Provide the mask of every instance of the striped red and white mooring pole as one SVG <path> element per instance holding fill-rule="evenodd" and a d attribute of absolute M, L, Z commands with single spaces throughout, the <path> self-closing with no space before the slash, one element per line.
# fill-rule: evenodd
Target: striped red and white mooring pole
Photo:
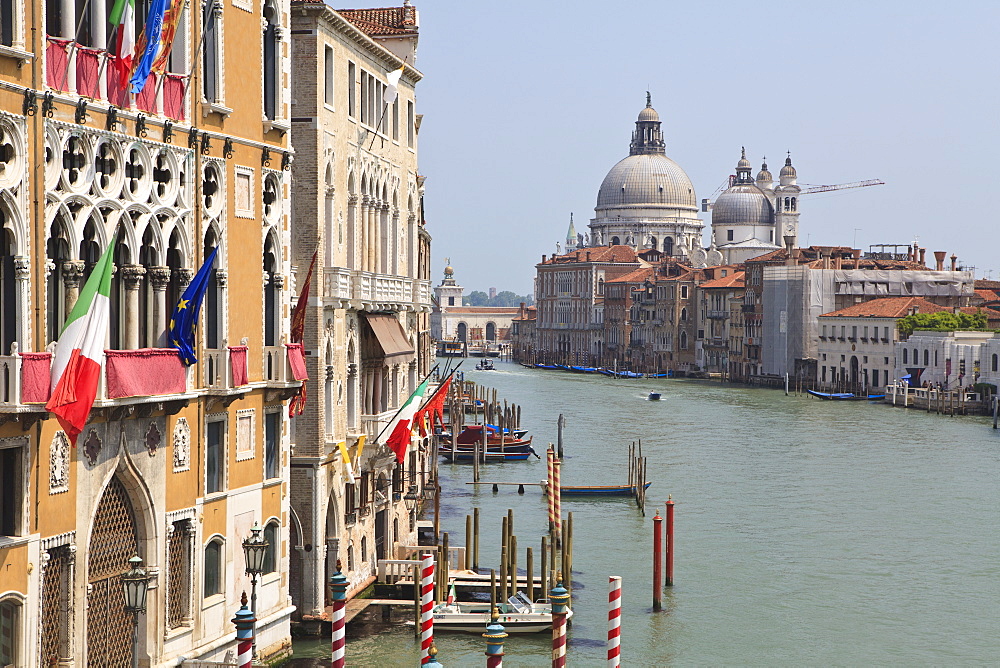
<path fill-rule="evenodd" d="M 611 668 L 617 668 L 620 664 L 620 639 L 621 605 L 621 584 L 622 578 L 618 576 L 609 576 L 609 583 L 608 633 L 607 640 L 607 665 Z"/>
<path fill-rule="evenodd" d="M 255 619 L 255 614 L 247 606 L 248 600 L 244 591 L 241 600 L 241 607 L 232 621 L 236 627 L 237 635 L 237 668 L 250 668 L 252 663 Z"/>
<path fill-rule="evenodd" d="M 341 573 L 341 562 L 337 560 L 337 572 L 331 577 L 332 599 L 332 613 L 331 617 L 332 637 L 332 668 L 345 668 L 346 641 L 345 634 L 346 593 L 348 585 L 348 579 Z"/>
<path fill-rule="evenodd" d="M 504 628 L 499 622 L 499 607 L 494 607 L 491 617 L 491 621 L 487 626 L 483 637 L 486 641 L 487 647 L 485 654 L 487 658 L 487 668 L 502 668 L 502 662 L 504 654 L 504 641 L 508 636 Z"/>
<path fill-rule="evenodd" d="M 554 460 L 555 454 L 551 444 L 546 452 L 547 472 L 547 485 L 546 489 L 548 518 L 548 524 L 550 535 L 554 535 L 555 527 L 555 499 L 554 495 L 555 491 L 553 487 L 554 483 Z"/>
<path fill-rule="evenodd" d="M 552 630 L 552 668 L 566 668 L 566 624 L 568 605 L 570 597 L 568 592 L 563 586 L 561 581 L 562 577 L 559 572 L 557 585 L 549 593 L 549 599 L 551 606 L 553 623 Z"/>
<path fill-rule="evenodd" d="M 431 660 L 430 650 L 433 643 L 433 616 L 432 612 L 434 605 L 433 597 L 435 561 L 433 553 L 423 553 L 421 560 L 421 614 L 420 618 L 421 638 L 421 664 L 428 664 Z"/>
<path fill-rule="evenodd" d="M 675 550 L 674 541 L 674 503 L 672 499 L 672 495 L 668 495 L 668 499 L 666 503 L 666 586 L 673 586 L 674 582 L 673 571 L 674 573 L 674 554 Z"/>

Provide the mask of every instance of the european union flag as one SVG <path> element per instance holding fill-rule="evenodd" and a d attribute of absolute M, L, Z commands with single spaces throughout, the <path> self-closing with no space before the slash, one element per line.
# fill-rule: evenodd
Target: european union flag
<path fill-rule="evenodd" d="M 202 303 L 207 290 L 218 248 L 216 247 L 211 253 L 182 295 L 172 314 L 168 330 L 168 341 L 171 346 L 178 349 L 180 358 L 185 365 L 190 366 L 198 361 L 195 355 L 195 332 Z"/>

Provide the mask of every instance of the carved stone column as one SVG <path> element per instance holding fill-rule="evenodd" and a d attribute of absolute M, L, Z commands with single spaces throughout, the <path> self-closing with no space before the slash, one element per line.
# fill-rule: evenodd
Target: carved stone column
<path fill-rule="evenodd" d="M 166 302 L 166 289 L 169 283 L 171 272 L 170 268 L 165 266 L 155 266 L 148 269 L 153 293 L 153 301 L 152 305 L 153 315 L 151 333 L 151 344 L 161 348 L 166 346 L 166 333 L 167 321 L 169 317 L 168 306 Z"/>
<path fill-rule="evenodd" d="M 376 200 L 372 198 L 368 211 L 369 236 L 370 240 L 368 245 L 369 259 L 369 271 L 374 272 L 378 272 L 378 262 L 380 254 L 378 251 L 379 242 L 378 221 L 378 204 Z"/>
<path fill-rule="evenodd" d="M 141 265 L 124 265 L 121 269 L 121 275 L 125 289 L 125 325 L 124 348 L 131 350 L 139 348 L 139 290 L 142 280 L 146 273 L 146 269 Z"/>
<path fill-rule="evenodd" d="M 178 293 L 182 293 L 187 287 L 193 279 L 196 272 L 192 269 L 183 268 L 173 269 L 173 274 L 177 282 Z"/>
<path fill-rule="evenodd" d="M 31 263 L 30 258 L 23 256 L 14 257 L 15 291 L 17 302 L 17 309 L 24 315 L 16 320 L 17 324 L 17 341 L 22 344 L 22 349 L 27 348 L 27 343 L 30 339 L 30 320 L 27 316 L 27 306 L 29 302 L 30 272 Z"/>
<path fill-rule="evenodd" d="M 67 313 L 71 312 L 75 305 L 79 295 L 80 284 L 86 264 L 82 261 L 66 261 L 62 263 L 61 272 L 65 293 L 65 309 Z"/>

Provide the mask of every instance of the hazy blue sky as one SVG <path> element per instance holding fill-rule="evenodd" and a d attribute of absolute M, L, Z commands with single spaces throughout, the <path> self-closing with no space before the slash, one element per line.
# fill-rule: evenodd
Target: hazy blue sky
<path fill-rule="evenodd" d="M 426 216 L 433 239 L 432 282 L 440 282 L 444 258 L 450 256 L 460 283 L 468 290 L 493 288 L 530 292 L 535 264 L 564 238 L 571 211 L 581 232 L 593 214 L 597 191 L 607 171 L 628 153 L 629 137 L 648 90 L 661 117 L 668 155 L 689 173 L 699 199 L 710 196 L 732 172 L 744 144 L 756 171 L 763 155 L 776 176 L 789 149 L 802 184 L 836 184 L 880 177 L 888 185 L 806 196 L 801 204 L 801 243 L 859 245 L 918 242 L 930 251 L 945 250 L 977 269 L 977 276 L 999 278 L 998 182 L 1000 151 L 997 39 L 1000 29 L 1000 2 L 691 2 L 491 1 L 425 0 L 415 3 L 420 11 L 418 113 L 424 114 L 420 135 L 420 167 L 426 178 Z M 702 214 L 707 237 L 711 214 Z"/>

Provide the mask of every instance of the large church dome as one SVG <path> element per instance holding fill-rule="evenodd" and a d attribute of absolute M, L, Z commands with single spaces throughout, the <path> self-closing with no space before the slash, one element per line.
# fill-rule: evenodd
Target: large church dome
<path fill-rule="evenodd" d="M 666 155 L 660 117 L 651 104 L 651 97 L 647 91 L 646 105 L 639 113 L 633 131 L 628 155 L 613 166 L 604 179 L 598 192 L 595 216 L 590 223 L 590 238 L 595 245 L 629 244 L 634 250 L 655 249 L 669 255 L 682 255 L 689 250 L 700 247 L 703 224 L 698 217 L 698 201 L 691 181 L 683 169 Z"/>
<path fill-rule="evenodd" d="M 630 155 L 617 163 L 608 173 L 599 189 L 596 210 L 614 207 L 639 207 L 646 208 L 659 207 L 682 208 L 697 211 L 697 202 L 693 186 L 688 176 L 678 164 L 662 153 L 643 153 Z"/>

